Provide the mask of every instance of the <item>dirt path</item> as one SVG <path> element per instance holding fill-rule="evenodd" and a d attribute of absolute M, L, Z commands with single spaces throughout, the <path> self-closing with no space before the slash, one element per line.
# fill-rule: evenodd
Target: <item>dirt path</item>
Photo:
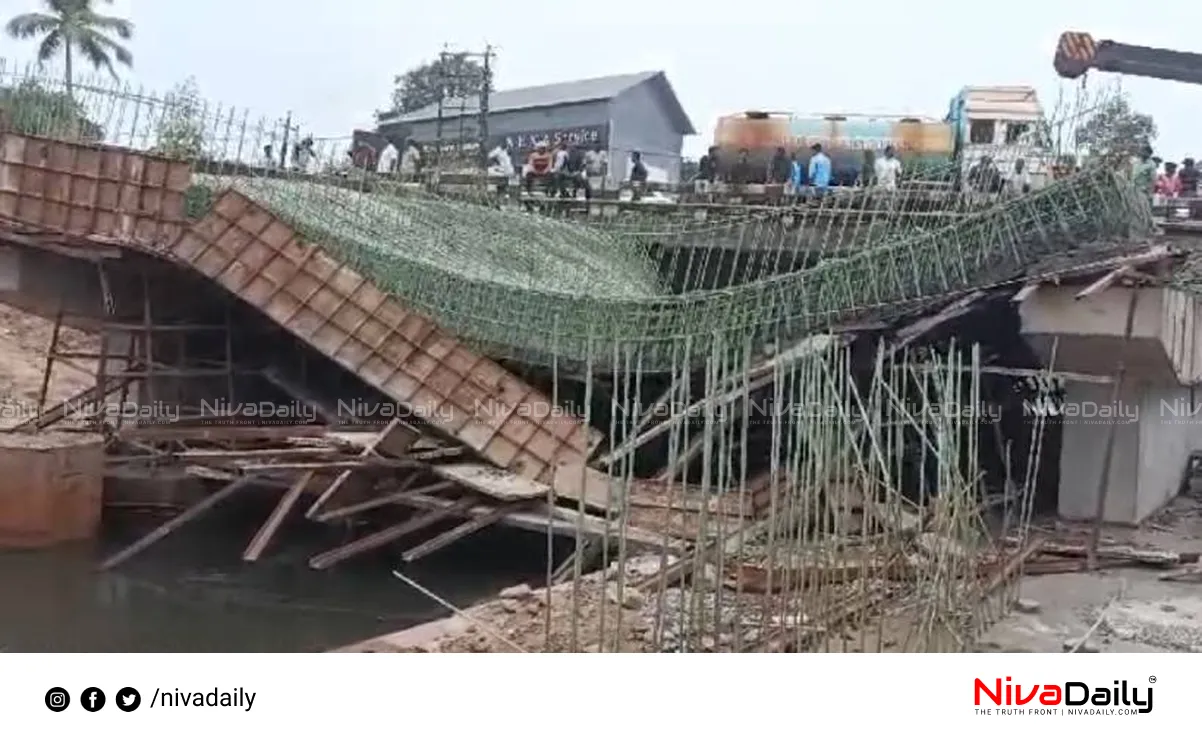
<path fill-rule="evenodd" d="M 46 356 L 53 330 L 52 321 L 0 303 L 0 427 L 12 426 L 34 414 L 45 367 Z M 78 360 L 55 362 L 48 394 L 48 404 L 59 402 L 94 384 L 95 362 Z M 60 350 L 94 350 L 98 348 L 98 341 L 95 336 L 72 328 L 63 327 L 60 333 Z"/>

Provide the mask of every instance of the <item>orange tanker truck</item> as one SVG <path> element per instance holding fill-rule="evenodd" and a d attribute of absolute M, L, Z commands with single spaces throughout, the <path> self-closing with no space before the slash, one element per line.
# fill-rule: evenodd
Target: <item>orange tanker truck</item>
<path fill-rule="evenodd" d="M 964 173 L 979 158 L 988 153 L 1004 173 L 1018 159 L 1023 158 L 1036 185 L 1045 178 L 1050 168 L 1048 149 L 1038 138 L 1043 111 L 1033 88 L 1022 86 L 967 86 L 951 99 L 947 114 L 942 120 L 927 117 L 848 114 L 798 115 L 780 112 L 748 111 L 719 118 L 713 143 L 719 148 L 722 173 L 725 177 L 743 149 L 748 151 L 753 170 L 765 171 L 774 152 L 782 146 L 789 153 L 799 152 L 807 163 L 813 143 L 821 144 L 832 161 L 832 185 L 854 185 L 864 165 L 866 149 L 879 154 L 888 146 L 892 146 L 911 179 L 949 181 L 957 173 Z"/>

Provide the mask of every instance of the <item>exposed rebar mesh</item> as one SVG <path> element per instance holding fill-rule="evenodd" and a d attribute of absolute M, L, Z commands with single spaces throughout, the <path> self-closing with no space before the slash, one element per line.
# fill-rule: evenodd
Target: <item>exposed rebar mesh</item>
<path fill-rule="evenodd" d="M 193 159 L 196 178 L 189 207 L 199 217 L 219 189 L 234 187 L 450 329 L 496 354 L 543 363 L 553 355 L 566 362 L 583 363 L 597 346 L 632 343 L 644 369 L 670 368 L 669 342 L 706 339 L 716 331 L 762 340 L 803 335 L 875 310 L 1006 280 L 1031 262 L 1077 243 L 1141 232 L 1150 226 L 1150 211 L 1123 174 L 1111 169 L 1084 170 L 1025 195 L 1009 196 L 962 188 L 841 191 L 797 197 L 790 208 L 748 209 L 699 223 L 695 213 L 679 208 L 616 218 L 619 226 L 608 225 L 604 208 L 588 209 L 581 220 L 548 217 L 460 199 L 422 195 L 421 188 L 354 167 L 349 139 L 319 140 L 186 95 L 162 97 L 77 83 L 72 104 L 63 103 L 57 81 L 19 75 L 7 87 L 11 92 L 33 87 L 57 98 L 10 98 L 10 119 L 34 133 L 101 140 Z M 962 165 L 948 163 L 949 184 L 964 174 Z M 302 142 L 304 152 L 278 152 Z M 270 162 L 260 151 L 272 145 Z"/>
<path fill-rule="evenodd" d="M 964 187 L 967 163 L 950 162 L 935 187 L 904 181 L 901 188 L 801 193 L 773 207 L 658 207 L 533 200 L 545 214 L 505 207 L 514 200 L 427 194 L 428 186 L 356 166 L 349 137 L 312 141 L 302 130 L 205 103 L 189 93 L 165 98 L 78 80 L 70 97 L 55 79 L 0 70 L 0 131 L 125 146 L 191 162 L 195 176 L 186 216 L 202 217 L 221 190 L 236 189 L 400 299 L 492 354 L 545 364 L 550 398 L 587 428 L 603 428 L 609 452 L 588 461 L 607 478 L 611 509 L 547 495 L 544 512 L 576 536 L 576 554 L 554 575 L 548 547 L 548 591 L 528 591 L 477 612 L 477 623 L 519 623 L 495 646 L 478 634 L 450 642 L 449 649 L 550 650 L 963 649 L 997 607 L 991 600 L 1011 579 L 1015 549 L 999 537 L 1028 523 L 1042 445 L 1043 416 L 1018 422 L 1021 451 L 1002 441 L 999 421 L 976 407 L 982 398 L 980 349 L 959 347 L 919 358 L 893 346 L 858 360 L 840 337 L 820 334 L 835 325 L 1013 279 L 1030 266 L 1066 255 L 1089 259 L 1081 245 L 1136 236 L 1151 228 L 1150 205 L 1125 174 L 1115 169 L 1084 169 L 1026 193 Z M 986 484 L 980 440 L 983 430 L 996 437 L 1002 476 Z M 594 547 L 608 571 L 587 574 Z M 996 503 L 985 497 L 987 484 L 1003 491 Z M 985 516 L 998 517 L 1000 528 L 986 528 Z"/>

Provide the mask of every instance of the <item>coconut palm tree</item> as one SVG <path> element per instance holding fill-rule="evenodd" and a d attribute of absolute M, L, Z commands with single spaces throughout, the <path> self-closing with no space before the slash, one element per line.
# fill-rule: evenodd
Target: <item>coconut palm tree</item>
<path fill-rule="evenodd" d="M 36 12 L 20 14 L 7 23 L 6 32 L 16 39 L 42 38 L 37 53 L 39 62 L 47 62 L 62 51 L 65 64 L 65 82 L 68 95 L 72 94 L 74 62 L 74 53 L 78 52 L 96 69 L 106 69 L 115 77 L 114 61 L 132 67 L 132 53 L 112 37 L 125 41 L 132 38 L 134 25 L 127 20 L 98 13 L 94 7 L 94 0 L 42 0 L 47 12 Z M 112 0 L 97 0 L 111 4 Z"/>

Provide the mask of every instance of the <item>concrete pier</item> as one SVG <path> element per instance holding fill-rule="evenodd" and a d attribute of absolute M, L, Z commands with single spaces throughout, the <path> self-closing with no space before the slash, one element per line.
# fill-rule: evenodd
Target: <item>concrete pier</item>
<path fill-rule="evenodd" d="M 95 537 L 100 526 L 104 469 L 104 442 L 100 435 L 59 432 L 44 432 L 33 435 L 0 432 L 0 547 L 43 547 Z"/>
<path fill-rule="evenodd" d="M 1190 451 L 1202 448 L 1202 313 L 1198 299 L 1173 289 L 1113 287 L 1085 296 L 1081 286 L 1044 286 L 1028 295 L 1020 305 L 1023 333 L 1031 345 L 1053 369 L 1103 377 L 1097 382 L 1074 381 L 1066 384 L 1064 404 L 1058 413 L 1063 422 L 1058 508 L 1061 518 L 1076 520 L 1094 519 L 1109 426 L 1117 426 L 1103 513 L 1105 522 L 1136 525 L 1170 500 L 1178 491 Z M 1111 384 L 1103 379 L 1114 374 L 1120 357 L 1127 367 L 1116 405 Z M 1131 338 L 1123 341 L 1132 292 L 1137 292 Z"/>

